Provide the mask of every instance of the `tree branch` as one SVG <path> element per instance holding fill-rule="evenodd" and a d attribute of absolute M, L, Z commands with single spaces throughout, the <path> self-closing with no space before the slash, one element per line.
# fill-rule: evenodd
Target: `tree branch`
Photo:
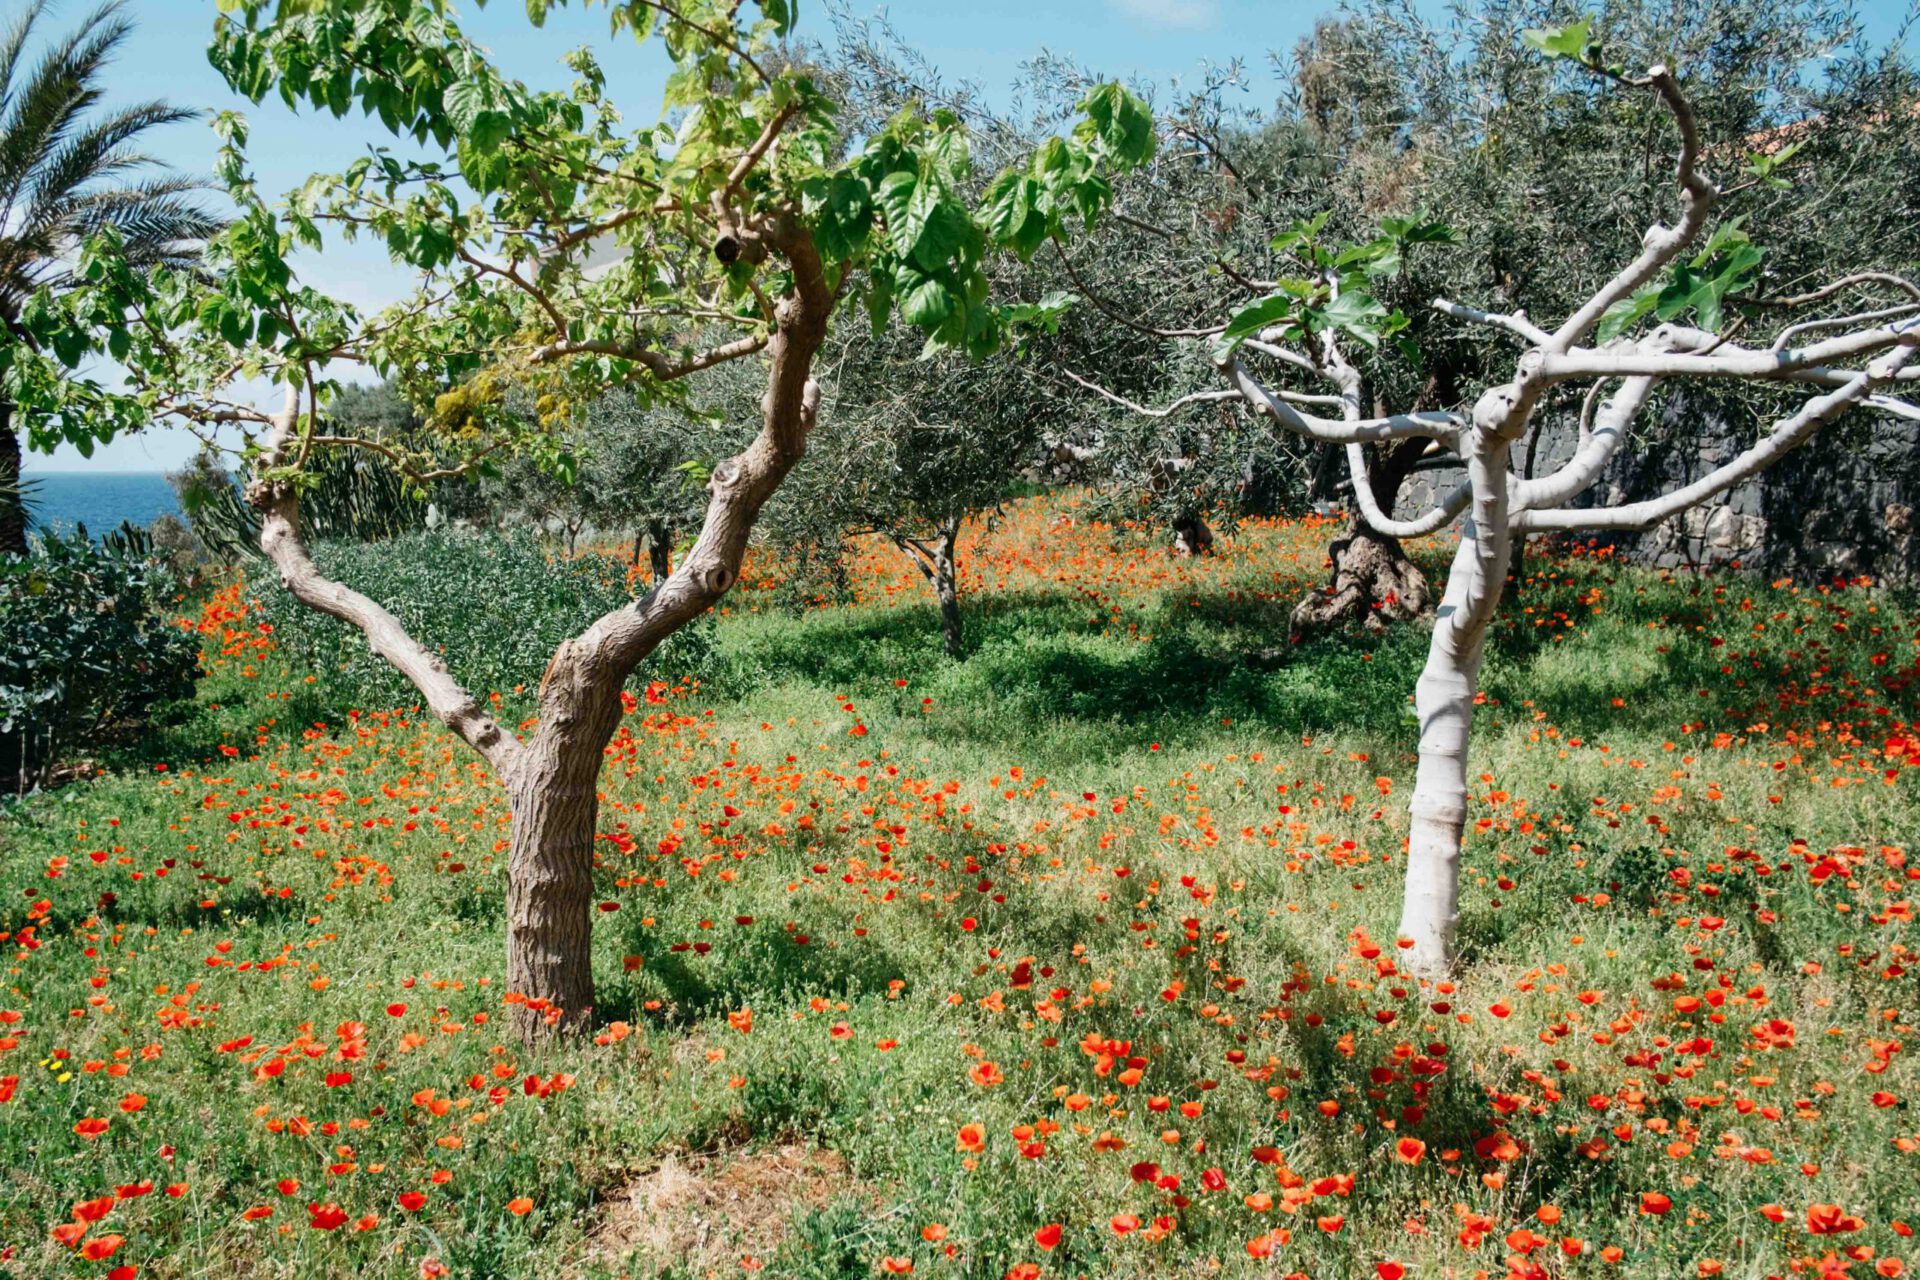
<path fill-rule="evenodd" d="M 323 575 L 313 561 L 300 535 L 298 494 L 290 481 L 266 478 L 269 471 L 282 464 L 298 417 L 298 393 L 289 385 L 286 408 L 272 416 L 272 428 L 263 441 L 263 451 L 246 493 L 249 502 L 261 516 L 260 547 L 278 571 L 283 586 L 304 604 L 359 629 L 372 649 L 418 688 L 434 714 L 500 772 L 506 772 L 520 751 L 517 740 L 502 730 L 480 703 L 451 676 L 443 660 L 410 635 L 398 618 L 373 600 Z"/>
<path fill-rule="evenodd" d="M 1778 422 L 1767 436 L 1734 459 L 1688 485 L 1654 499 L 1612 508 L 1535 510 L 1516 514 L 1514 526 L 1530 530 L 1571 529 L 1642 531 L 1727 490 L 1758 473 L 1807 440 L 1822 427 L 1858 405 L 1871 402 L 1877 388 L 1894 379 L 1920 348 L 1920 329 L 1916 329 L 1870 367 L 1853 375 L 1844 386 L 1808 402 L 1796 413 Z"/>
<path fill-rule="evenodd" d="M 1450 412 L 1418 412 L 1377 418 L 1337 421 L 1306 414 L 1292 407 L 1250 375 L 1238 359 L 1230 359 L 1219 368 L 1254 409 L 1269 416 L 1284 429 L 1312 439 L 1335 444 L 1361 443 L 1415 436 L 1426 436 L 1453 441 L 1467 425 Z"/>
<path fill-rule="evenodd" d="M 1066 368 L 1060 371 L 1074 383 L 1141 416 L 1153 418 L 1168 418 L 1183 408 L 1193 404 L 1242 400 L 1242 394 L 1238 390 L 1226 389 L 1190 393 L 1157 408 L 1145 406 L 1118 394 Z M 1281 390 L 1273 394 L 1293 403 L 1337 406 L 1341 401 L 1339 396 L 1317 395 Z"/>
<path fill-rule="evenodd" d="M 1645 234 L 1641 254 L 1607 283 L 1553 333 L 1544 349 L 1563 353 L 1584 337 L 1609 308 L 1635 291 L 1675 257 L 1704 227 L 1716 197 L 1715 187 L 1698 171 L 1701 144 L 1695 112 L 1667 67 L 1656 64 L 1643 79 L 1627 82 L 1655 90 L 1668 108 L 1680 130 L 1681 142 L 1676 165 L 1676 179 L 1681 190 L 1682 216 L 1678 225 L 1670 228 L 1656 222 Z"/>
<path fill-rule="evenodd" d="M 1444 298 L 1435 298 L 1431 304 L 1434 309 L 1459 319 L 1505 330 L 1520 337 L 1532 345 L 1544 347 L 1552 341 L 1551 336 L 1533 324 L 1522 311 L 1507 314 L 1495 313 L 1456 303 Z"/>

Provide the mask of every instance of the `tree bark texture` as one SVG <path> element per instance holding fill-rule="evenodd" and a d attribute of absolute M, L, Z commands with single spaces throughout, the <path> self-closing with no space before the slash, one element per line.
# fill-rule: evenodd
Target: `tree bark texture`
<path fill-rule="evenodd" d="M 671 538 L 666 523 L 657 519 L 648 523 L 646 535 L 652 580 L 657 584 L 665 581 L 672 571 L 671 558 Z"/>
<path fill-rule="evenodd" d="M 934 548 L 934 587 L 941 615 L 945 648 L 949 656 L 957 659 L 964 656 L 963 626 L 958 594 L 956 544 L 958 527 L 956 523 L 943 528 Z"/>
<path fill-rule="evenodd" d="M 1327 584 L 1303 598 L 1291 615 L 1290 628 L 1295 643 L 1345 624 L 1357 623 L 1374 632 L 1384 631 L 1389 623 L 1413 620 L 1426 615 L 1431 607 L 1431 588 L 1425 573 L 1408 557 L 1398 539 L 1376 531 L 1357 511 L 1343 534 L 1329 545 L 1330 572 Z M 1373 451 L 1366 477 L 1381 510 L 1392 512 L 1401 488 L 1428 445 L 1426 440 L 1415 438 Z"/>
<path fill-rule="evenodd" d="M 958 659 L 965 656 L 963 618 L 959 602 L 957 545 L 960 517 L 954 516 L 942 520 L 936 528 L 935 536 L 929 542 L 901 532 L 890 532 L 887 536 L 925 578 L 934 593 L 941 620 L 944 648 L 949 656 Z"/>

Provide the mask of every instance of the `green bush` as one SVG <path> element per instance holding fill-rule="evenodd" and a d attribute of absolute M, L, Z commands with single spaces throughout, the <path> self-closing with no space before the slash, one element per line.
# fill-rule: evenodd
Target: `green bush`
<path fill-rule="evenodd" d="M 170 603 L 180 585 L 150 541 L 133 530 L 95 544 L 81 528 L 68 535 L 43 534 L 33 555 L 0 557 L 0 777 L 17 786 L 45 785 L 55 766 L 73 750 L 119 740 L 192 695 L 198 668 L 198 637 L 172 624 Z"/>
<path fill-rule="evenodd" d="M 454 676 L 479 697 L 498 692 L 515 715 L 531 711 L 533 693 L 558 643 L 631 598 L 623 564 L 592 554 L 569 560 L 551 558 L 531 533 L 440 530 L 406 534 L 378 542 L 320 541 L 313 552 L 321 571 L 369 596 L 393 612 L 418 640 L 442 654 Z M 324 713 L 417 705 L 420 694 L 384 660 L 373 654 L 358 631 L 300 604 L 268 579 L 257 590 L 264 616 L 289 660 L 316 677 L 311 696 Z M 701 621 L 670 638 L 636 674 L 636 679 L 702 677 L 711 662 L 710 624 Z"/>

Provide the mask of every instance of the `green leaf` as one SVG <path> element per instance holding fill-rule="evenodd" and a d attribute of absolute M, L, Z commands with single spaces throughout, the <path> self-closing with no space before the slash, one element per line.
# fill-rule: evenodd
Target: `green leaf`
<path fill-rule="evenodd" d="M 1008 172 L 997 179 L 986 195 L 983 212 L 988 233 L 996 243 L 1009 247 L 1025 262 L 1046 239 L 1048 232 L 1047 220 L 1039 207 L 1042 196 L 1040 184 L 1031 176 Z"/>
<path fill-rule="evenodd" d="M 866 300 L 868 316 L 874 336 L 878 337 L 885 329 L 893 305 L 895 290 L 892 274 L 876 269 L 870 272 L 870 280 Z"/>
<path fill-rule="evenodd" d="M 886 218 L 889 237 L 897 252 L 904 256 L 910 253 L 923 228 L 925 215 L 932 207 L 923 199 L 915 204 L 920 185 L 917 173 L 910 170 L 896 170 L 883 177 L 876 194 L 879 206 Z"/>
<path fill-rule="evenodd" d="M 827 183 L 819 211 L 815 234 L 822 252 L 829 261 L 844 261 L 851 258 L 865 246 L 872 224 L 874 212 L 872 198 L 866 184 L 850 173 L 835 174 Z"/>
<path fill-rule="evenodd" d="M 1276 294 L 1250 304 L 1234 313 L 1215 344 L 1216 358 L 1228 355 L 1243 342 L 1269 327 L 1296 320 L 1298 303 L 1297 299 L 1283 294 Z"/>
<path fill-rule="evenodd" d="M 1325 227 L 1330 217 L 1330 211 L 1324 211 L 1310 220 L 1298 221 L 1275 237 L 1270 245 L 1273 252 L 1281 254 L 1288 253 L 1298 246 L 1310 244 Z"/>
<path fill-rule="evenodd" d="M 1560 27 L 1523 30 L 1522 35 L 1523 43 L 1549 57 L 1584 60 L 1590 43 L 1591 19 Z"/>
<path fill-rule="evenodd" d="M 940 280 L 924 279 L 907 293 L 900 302 L 902 316 L 910 323 L 924 330 L 933 330 L 953 312 L 954 297 Z"/>
<path fill-rule="evenodd" d="M 1150 159 L 1154 151 L 1155 139 L 1152 114 L 1144 102 L 1118 82 L 1104 82 L 1090 90 L 1079 103 L 1080 109 L 1086 116 L 1087 134 L 1098 140 L 1108 155 L 1123 167 L 1135 167 Z"/>
<path fill-rule="evenodd" d="M 792 33 L 797 17 L 797 2 L 793 0 L 758 0 L 758 6 L 766 19 L 774 25 L 777 34 L 783 38 Z"/>
<path fill-rule="evenodd" d="M 1389 314 L 1386 307 L 1364 291 L 1350 289 L 1341 293 L 1322 308 L 1309 308 L 1306 315 L 1320 328 L 1336 328 L 1346 331 L 1370 346 L 1377 345 Z"/>
<path fill-rule="evenodd" d="M 479 79 L 459 79 L 446 89 L 442 97 L 442 104 L 449 121 L 458 133 L 464 134 L 472 127 L 479 114 L 491 106 L 488 93 Z"/>
<path fill-rule="evenodd" d="M 1609 342 L 1637 324 L 1655 308 L 1662 288 L 1657 285 L 1646 286 L 1611 306 L 1602 316 L 1596 328 L 1596 341 L 1603 343 Z"/>

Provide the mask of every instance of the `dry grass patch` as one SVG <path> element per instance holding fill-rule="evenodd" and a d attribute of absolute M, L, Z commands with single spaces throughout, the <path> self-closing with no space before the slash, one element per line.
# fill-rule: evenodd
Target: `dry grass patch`
<path fill-rule="evenodd" d="M 733 1150 L 710 1155 L 669 1153 L 658 1167 L 609 1192 L 601 1219 L 588 1239 L 588 1262 L 638 1280 L 673 1266 L 692 1277 L 739 1276 L 746 1257 L 766 1263 L 780 1247 L 797 1219 L 847 1195 L 866 1198 L 845 1159 L 833 1152 L 797 1142 L 752 1152 Z"/>

